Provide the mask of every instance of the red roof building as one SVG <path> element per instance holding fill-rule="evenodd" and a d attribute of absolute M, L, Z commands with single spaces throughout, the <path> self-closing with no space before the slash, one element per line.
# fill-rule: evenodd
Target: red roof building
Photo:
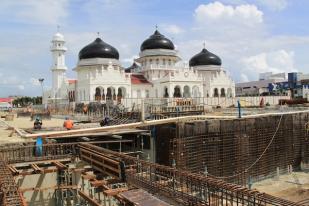
<path fill-rule="evenodd" d="M 10 103 L 15 99 L 13 98 L 0 98 L 0 100 L 1 104 L 2 102 L 6 103 L 4 102 Z"/>
<path fill-rule="evenodd" d="M 131 77 L 131 83 L 134 84 L 151 84 L 143 75 L 137 74 L 132 74 Z"/>
<path fill-rule="evenodd" d="M 69 79 L 68 82 L 70 84 L 76 84 L 77 80 L 75 79 Z"/>

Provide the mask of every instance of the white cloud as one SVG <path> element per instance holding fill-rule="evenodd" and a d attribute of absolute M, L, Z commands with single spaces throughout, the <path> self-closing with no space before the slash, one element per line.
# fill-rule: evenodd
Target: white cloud
<path fill-rule="evenodd" d="M 168 33 L 171 34 L 172 34 L 176 35 L 184 32 L 184 30 L 180 27 L 176 25 L 172 24 L 170 25 L 163 25 L 163 30 Z"/>
<path fill-rule="evenodd" d="M 72 54 L 77 58 L 78 52 L 85 46 L 89 44 L 94 41 L 97 37 L 97 36 L 96 32 L 82 32 L 78 33 L 68 32 L 63 34 L 66 41 L 66 45 L 68 48 L 68 49 L 67 53 Z"/>
<path fill-rule="evenodd" d="M 285 9 L 288 5 L 288 4 L 287 0 L 257 0 L 261 5 L 265 6 L 270 9 L 272 10 L 279 11 Z"/>
<path fill-rule="evenodd" d="M 179 43 L 179 49 L 185 60 L 190 58 L 201 50 L 203 41 L 206 41 L 206 48 L 210 51 L 218 55 L 222 59 L 223 67 L 231 73 L 233 79 L 237 82 L 241 81 L 256 80 L 258 77 L 258 73 L 270 71 L 275 72 L 286 72 L 295 71 L 297 67 L 301 71 L 305 72 L 303 65 L 306 60 L 306 55 L 302 52 L 304 45 L 309 44 L 309 36 L 293 35 L 273 35 L 269 29 L 270 28 L 263 20 L 263 12 L 256 6 L 241 2 L 236 3 L 232 0 L 225 0 L 223 1 L 200 5 L 194 10 L 193 15 L 195 18 L 195 23 L 188 34 L 190 33 L 190 37 Z M 257 0 L 247 1 L 248 2 L 253 2 L 257 3 Z"/>
<path fill-rule="evenodd" d="M 248 76 L 246 74 L 242 73 L 241 72 L 240 78 L 241 82 L 248 82 L 249 80 Z"/>
<path fill-rule="evenodd" d="M 225 5 L 220 2 L 216 2 L 207 4 L 202 4 L 198 6 L 195 10 L 194 16 L 197 22 L 202 24 L 213 23 L 226 23 L 224 24 L 234 23 L 246 25 L 252 25 L 259 24 L 263 22 L 263 12 L 254 5 L 248 4 L 244 4 L 236 6 Z"/>
<path fill-rule="evenodd" d="M 25 22 L 32 24 L 34 23 L 47 24 L 53 24 L 55 25 L 61 23 L 64 18 L 68 16 L 67 8 L 69 1 L 67 0 L 47 0 L 39 1 L 35 0 L 19 1 L 5 0 L 1 2 L 0 8 L 0 12 L 9 16 L 13 15 L 14 21 Z"/>
<path fill-rule="evenodd" d="M 6 85 L 15 85 L 20 83 L 20 80 L 15 76 L 6 76 L 1 82 L 1 84 Z"/>
<path fill-rule="evenodd" d="M 16 87 L 20 90 L 24 90 L 25 88 L 25 86 L 23 85 L 19 85 Z"/>
<path fill-rule="evenodd" d="M 140 56 L 134 55 L 132 56 L 131 57 L 122 59 L 122 62 L 132 64 L 135 58 L 136 59 Z"/>
<path fill-rule="evenodd" d="M 252 72 L 260 73 L 265 72 L 286 72 L 297 71 L 294 67 L 294 51 L 278 50 L 277 51 L 269 52 L 265 52 L 252 56 L 245 58 L 242 59 L 243 64 L 246 69 L 251 71 Z"/>

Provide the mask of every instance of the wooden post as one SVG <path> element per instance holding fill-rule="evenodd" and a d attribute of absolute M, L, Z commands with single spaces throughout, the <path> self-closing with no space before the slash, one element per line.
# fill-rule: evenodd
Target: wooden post
<path fill-rule="evenodd" d="M 145 122 L 145 112 L 144 103 L 144 99 L 142 99 L 141 102 L 141 122 Z"/>

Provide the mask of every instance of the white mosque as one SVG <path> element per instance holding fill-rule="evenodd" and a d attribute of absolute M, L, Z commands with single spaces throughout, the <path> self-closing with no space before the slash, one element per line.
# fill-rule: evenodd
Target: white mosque
<path fill-rule="evenodd" d="M 59 102 L 64 103 L 72 102 L 79 103 L 87 103 L 97 101 L 103 102 L 107 100 L 112 100 L 120 102 L 125 98 L 184 98 L 207 97 L 235 97 L 235 83 L 221 66 L 221 59 L 216 55 L 203 48 L 201 52 L 195 55 L 190 59 L 189 64 L 184 63 L 179 56 L 172 41 L 167 38 L 157 30 L 153 34 L 141 44 L 139 56 L 129 68 L 124 68 L 119 61 L 119 54 L 118 50 L 101 39 L 97 38 L 91 43 L 82 48 L 79 53 L 77 65 L 73 69 L 77 74 L 77 79 L 68 79 L 65 73 L 67 69 L 65 62 L 65 54 L 66 50 L 64 36 L 58 32 L 54 35 L 52 40 L 51 51 L 53 59 L 53 64 L 51 68 L 52 74 L 52 89 L 44 93 L 44 101 L 47 103 Z"/>

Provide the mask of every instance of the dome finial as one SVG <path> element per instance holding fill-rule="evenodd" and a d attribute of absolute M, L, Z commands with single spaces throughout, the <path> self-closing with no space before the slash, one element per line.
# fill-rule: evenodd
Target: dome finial
<path fill-rule="evenodd" d="M 156 23 L 155 27 L 157 31 L 158 29 L 158 25 Z"/>
<path fill-rule="evenodd" d="M 99 39 L 100 35 L 100 32 L 97 32 L 97 36 Z"/>
<path fill-rule="evenodd" d="M 57 31 L 59 34 L 60 29 L 60 25 L 57 25 Z"/>
<path fill-rule="evenodd" d="M 206 41 L 204 41 L 203 44 L 203 49 L 206 49 Z"/>

